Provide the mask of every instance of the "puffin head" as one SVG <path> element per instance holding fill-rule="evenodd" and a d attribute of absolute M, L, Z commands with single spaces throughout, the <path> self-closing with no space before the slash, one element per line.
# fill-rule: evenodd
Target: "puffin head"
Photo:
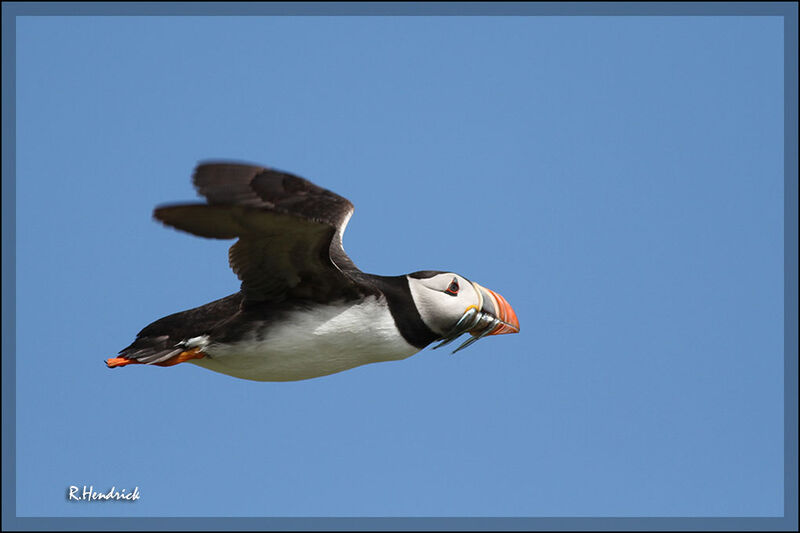
<path fill-rule="evenodd" d="M 432 331 L 440 336 L 441 341 L 434 349 L 448 344 L 463 334 L 469 332 L 472 336 L 456 349 L 453 353 L 465 348 L 474 342 L 485 336 L 520 332 L 519 322 L 513 309 L 501 295 L 463 277 L 455 273 L 436 271 L 421 271 L 407 275 L 410 292 L 422 320 Z"/>

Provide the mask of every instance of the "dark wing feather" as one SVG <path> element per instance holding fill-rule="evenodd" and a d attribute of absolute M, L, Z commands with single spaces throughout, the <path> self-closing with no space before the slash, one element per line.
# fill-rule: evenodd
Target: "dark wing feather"
<path fill-rule="evenodd" d="M 196 168 L 193 181 L 199 193 L 207 198 L 208 204 L 169 205 L 157 208 L 153 215 L 165 224 L 202 237 L 224 239 L 239 238 L 229 251 L 229 264 L 241 281 L 246 303 L 281 301 L 290 297 L 327 301 L 358 296 L 359 291 L 355 281 L 347 274 L 359 272 L 344 252 L 341 243 L 342 232 L 353 211 L 353 206 L 348 200 L 297 176 L 266 168 L 234 163 L 204 163 Z"/>

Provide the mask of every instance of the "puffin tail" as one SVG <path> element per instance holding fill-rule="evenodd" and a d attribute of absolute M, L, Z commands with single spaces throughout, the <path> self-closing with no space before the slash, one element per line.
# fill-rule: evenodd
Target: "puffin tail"
<path fill-rule="evenodd" d="M 105 361 L 108 368 L 122 367 L 131 364 L 144 364 L 162 366 L 171 366 L 194 359 L 205 357 L 201 346 L 187 347 L 185 342 L 175 343 L 169 342 L 167 335 L 154 338 L 140 337 L 130 346 L 124 349 L 115 357 L 110 358 Z"/>

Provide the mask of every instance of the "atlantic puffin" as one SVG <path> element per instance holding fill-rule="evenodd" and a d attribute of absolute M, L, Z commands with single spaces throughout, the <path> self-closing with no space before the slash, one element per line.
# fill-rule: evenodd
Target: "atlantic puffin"
<path fill-rule="evenodd" d="M 354 209 L 350 201 L 301 177 L 270 168 L 230 162 L 207 162 L 197 165 L 193 175 L 194 186 L 207 203 L 170 204 L 155 208 L 153 217 L 167 226 L 204 238 L 237 239 L 228 252 L 229 265 L 241 281 L 241 291 L 201 306 L 166 316 L 141 329 L 133 343 L 105 362 L 110 369 L 136 363 L 169 367 L 186 361 L 223 374 L 256 381 L 296 381 L 328 375 L 370 363 L 405 359 L 438 340 L 438 348 L 469 332 L 470 336 L 453 353 L 486 336 L 520 332 L 516 312 L 501 295 L 453 272 L 425 270 L 398 276 L 381 276 L 361 272 L 343 250 L 342 236 Z"/>

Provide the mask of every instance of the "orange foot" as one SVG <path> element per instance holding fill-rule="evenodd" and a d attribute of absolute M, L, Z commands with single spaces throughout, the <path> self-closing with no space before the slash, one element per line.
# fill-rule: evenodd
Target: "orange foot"
<path fill-rule="evenodd" d="M 112 368 L 124 366 L 128 364 L 134 364 L 139 362 L 137 361 L 128 359 L 120 357 L 111 358 L 106 360 L 105 362 L 108 368 Z"/>
<path fill-rule="evenodd" d="M 198 348 L 193 348 L 193 349 L 185 351 L 171 358 L 159 363 L 154 364 L 158 366 L 172 366 L 193 359 L 197 359 L 205 357 L 205 354 Z M 132 359 L 128 359 L 123 357 L 115 357 L 105 361 L 108 368 L 112 368 L 125 366 L 129 364 L 145 364 L 140 361 Z"/>

